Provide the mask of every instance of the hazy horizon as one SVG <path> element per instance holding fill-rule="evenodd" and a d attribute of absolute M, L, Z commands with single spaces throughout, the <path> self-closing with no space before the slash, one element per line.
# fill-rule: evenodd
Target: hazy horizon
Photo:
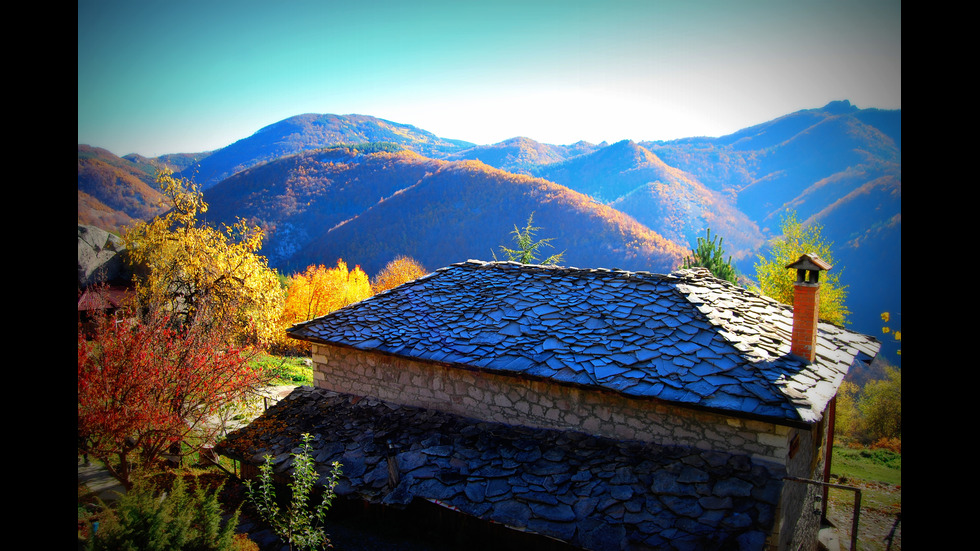
<path fill-rule="evenodd" d="M 80 0 L 78 8 L 78 143 L 104 148 L 118 155 L 136 153 L 149 157 L 172 153 L 194 153 L 222 148 L 284 118 L 307 113 L 368 115 L 424 129 L 442 137 L 489 145 L 520 136 L 551 144 L 656 140 L 696 136 L 719 136 L 802 109 L 819 108 L 831 101 L 846 100 L 861 108 L 901 109 L 901 3 L 867 0 L 849 3 L 788 3 L 774 0 L 669 2 L 614 0 L 603 3 L 535 0 L 479 4 L 439 1 L 409 3 L 380 0 L 362 6 L 326 1 L 272 5 L 262 2 L 138 2 Z"/>

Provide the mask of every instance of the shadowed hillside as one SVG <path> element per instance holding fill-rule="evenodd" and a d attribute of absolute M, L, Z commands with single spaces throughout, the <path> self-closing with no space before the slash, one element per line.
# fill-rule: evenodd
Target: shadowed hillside
<path fill-rule="evenodd" d="M 360 214 L 381 200 L 415 184 L 428 173 L 438 170 L 442 163 L 408 151 L 363 154 L 354 148 L 338 147 L 293 155 L 240 172 L 203 193 L 210 207 L 204 218 L 211 224 L 232 223 L 237 215 L 268 231 L 262 251 L 273 266 L 289 265 L 293 254 L 331 228 Z"/>

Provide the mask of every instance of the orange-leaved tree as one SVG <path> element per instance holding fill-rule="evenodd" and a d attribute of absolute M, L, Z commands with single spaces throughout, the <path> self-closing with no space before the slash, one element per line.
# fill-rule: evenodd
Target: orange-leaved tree
<path fill-rule="evenodd" d="M 427 274 L 428 272 L 421 263 L 414 259 L 405 255 L 401 255 L 388 262 L 371 283 L 371 287 L 374 294 L 383 292 L 423 276 Z"/>
<path fill-rule="evenodd" d="M 92 332 L 78 331 L 78 446 L 80 452 L 97 458 L 128 490 L 132 485 L 134 471 L 141 466 L 151 466 L 166 454 L 175 453 L 174 445 L 189 440 L 198 443 L 213 442 L 221 425 L 212 422 L 225 408 L 239 402 L 266 382 L 262 370 L 250 366 L 248 351 L 229 345 L 233 324 L 220 322 L 218 311 L 200 302 L 192 317 L 179 324 L 172 323 L 171 312 L 158 307 L 138 316 L 135 311 L 116 317 L 97 314 Z"/>
<path fill-rule="evenodd" d="M 309 265 L 304 272 L 290 276 L 286 283 L 286 297 L 279 325 L 286 330 L 293 325 L 327 314 L 342 307 L 372 296 L 371 286 L 367 275 L 358 265 L 351 271 L 342 259 L 338 259 L 337 266 L 329 269 L 322 265 Z M 280 340 L 275 344 L 276 348 L 288 353 L 309 352 L 310 343 L 304 342 L 289 342 L 284 333 L 280 331 Z"/>

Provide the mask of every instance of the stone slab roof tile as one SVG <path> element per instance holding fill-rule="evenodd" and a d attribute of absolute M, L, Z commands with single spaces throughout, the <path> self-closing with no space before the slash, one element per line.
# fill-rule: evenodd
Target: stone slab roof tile
<path fill-rule="evenodd" d="M 608 439 L 580 433 L 488 423 L 430 410 L 389 404 L 310 387 L 299 387 L 249 425 L 229 434 L 216 448 L 218 453 L 257 465 L 272 456 L 275 473 L 287 480 L 301 433 L 314 435 L 313 455 L 323 483 L 333 461 L 341 461 L 343 473 L 337 494 L 398 507 L 417 499 L 431 501 L 483 520 L 549 536 L 586 549 L 624 548 L 637 549 L 759 549 L 771 529 L 785 473 L 783 467 L 754 464 L 750 458 L 713 451 Z M 736 543 L 748 539 L 759 542 L 757 546 L 743 547 Z M 286 427 L 272 432 L 263 428 L 269 426 Z"/>
<path fill-rule="evenodd" d="M 854 361 L 871 361 L 881 344 L 874 338 L 820 322 L 816 360 L 811 365 L 790 353 L 793 309 L 716 278 L 703 269 L 683 270 L 670 274 L 524 265 L 511 262 L 485 262 L 473 260 L 445 267 L 429 275 L 324 316 L 289 328 L 288 334 L 294 338 L 488 370 L 519 376 L 547 377 L 562 383 L 595 386 L 635 397 L 680 401 L 701 407 L 795 423 L 811 423 L 819 420 L 828 401 Z M 714 376 L 722 374 L 740 381 L 740 389 L 726 379 L 723 398 L 715 398 L 721 388 Z M 682 380 L 694 385 L 695 392 L 674 387 Z"/>

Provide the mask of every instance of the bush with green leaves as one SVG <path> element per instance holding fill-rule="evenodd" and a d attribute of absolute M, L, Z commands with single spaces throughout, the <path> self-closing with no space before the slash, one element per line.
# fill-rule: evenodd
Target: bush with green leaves
<path fill-rule="evenodd" d="M 323 486 L 321 502 L 311 510 L 310 507 L 314 489 L 319 478 L 312 455 L 311 443 L 314 438 L 309 434 L 303 434 L 301 450 L 293 455 L 293 482 L 289 484 L 291 495 L 288 506 L 284 508 L 280 506 L 273 478 L 273 466 L 272 457 L 267 455 L 264 462 L 259 468 L 258 484 L 253 486 L 251 481 L 246 481 L 248 496 L 260 515 L 271 527 L 275 533 L 289 545 L 290 549 L 309 550 L 323 549 L 331 545 L 323 527 L 324 519 L 335 495 L 334 491 L 341 475 L 341 467 L 339 462 L 334 462 Z"/>
<path fill-rule="evenodd" d="M 209 492 L 200 486 L 193 492 L 189 492 L 182 477 L 177 476 L 169 493 L 157 491 L 146 478 L 135 479 L 133 487 L 123 494 L 113 508 L 106 508 L 106 513 L 86 543 L 85 549 L 91 551 L 111 550 L 116 551 L 233 551 L 240 548 L 236 539 L 239 511 L 235 511 L 227 521 L 222 524 L 222 510 L 218 497 L 221 487 Z"/>

